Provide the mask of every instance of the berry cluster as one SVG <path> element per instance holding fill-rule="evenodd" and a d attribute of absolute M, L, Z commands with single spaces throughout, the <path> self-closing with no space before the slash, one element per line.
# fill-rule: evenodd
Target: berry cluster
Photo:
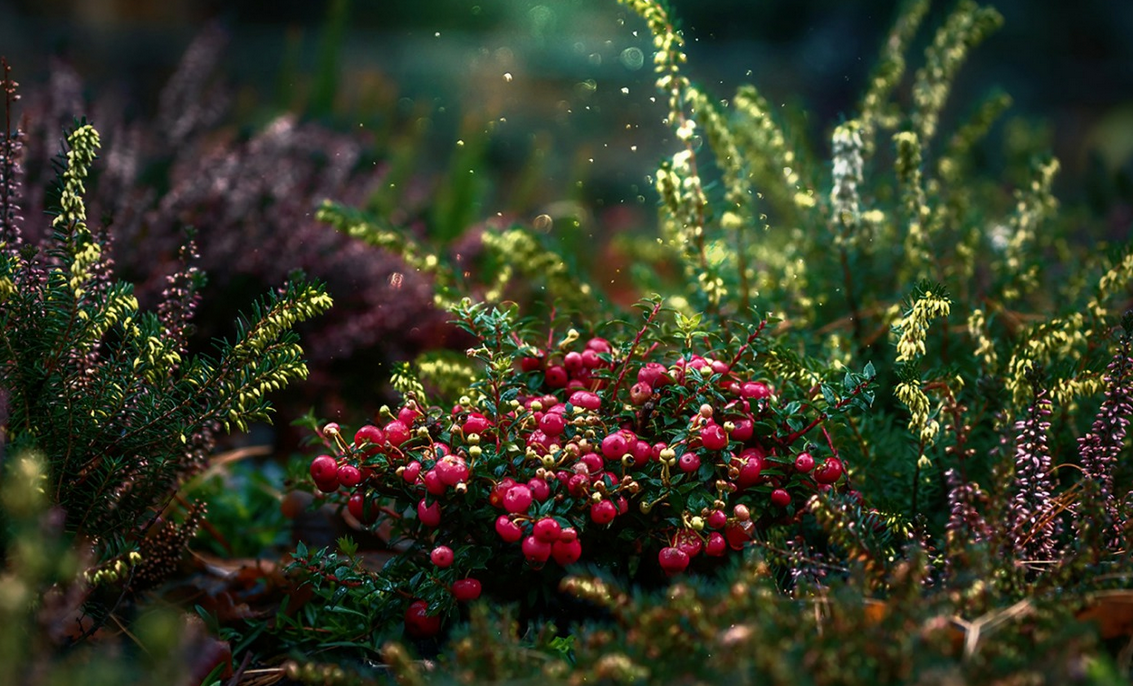
<path fill-rule="evenodd" d="M 336 424 L 322 430 L 335 455 L 322 454 L 311 462 L 311 474 L 319 490 L 327 494 L 344 491 L 349 513 L 363 524 L 373 524 L 381 513 L 392 517 L 420 551 L 428 583 L 446 588 L 448 599 L 469 600 L 480 595 L 480 582 L 469 575 L 474 569 L 503 570 L 519 556 L 533 569 L 569 565 L 583 559 L 602 564 L 633 556 L 655 559 L 659 570 L 670 576 L 684 572 L 698 556 L 705 568 L 748 544 L 761 527 L 798 521 L 808 497 L 841 481 L 845 470 L 823 422 L 827 415 L 806 403 L 784 405 L 771 382 L 740 363 L 759 329 L 733 355 L 684 353 L 665 356 L 654 344 L 645 359 L 634 359 L 639 340 L 620 348 L 599 337 L 583 341 L 573 332 L 558 346 L 538 347 L 517 343 L 508 355 L 495 360 L 496 379 L 480 385 L 477 401 L 466 396 L 449 410 L 424 406 L 411 396 L 396 412 L 384 408 L 383 421 L 359 427 L 350 443 Z M 411 604 L 405 625 L 415 637 L 426 633 L 419 606 Z M 820 446 L 807 438 L 816 427 L 826 439 Z"/>

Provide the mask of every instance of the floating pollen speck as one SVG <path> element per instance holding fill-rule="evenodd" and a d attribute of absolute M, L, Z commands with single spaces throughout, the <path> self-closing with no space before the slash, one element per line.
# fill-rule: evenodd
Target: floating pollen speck
<path fill-rule="evenodd" d="M 393 289 L 400 289 L 403 283 L 404 275 L 400 272 L 392 272 L 389 278 L 389 283 Z"/>
<path fill-rule="evenodd" d="M 509 83 L 513 80 L 513 75 L 509 72 L 505 72 L 503 76 L 504 80 Z"/>

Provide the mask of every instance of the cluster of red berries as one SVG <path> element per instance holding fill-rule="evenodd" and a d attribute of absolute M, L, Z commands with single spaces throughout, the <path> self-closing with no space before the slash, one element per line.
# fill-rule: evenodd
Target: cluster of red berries
<path fill-rule="evenodd" d="M 809 494 L 837 483 L 845 471 L 831 443 L 826 459 L 817 458 L 818 446 L 792 447 L 805 436 L 778 424 L 776 391 L 766 382 L 733 370 L 735 363 L 696 354 L 665 363 L 655 360 L 626 364 L 605 339 L 591 338 L 581 350 L 524 350 L 512 386 L 491 389 L 474 403 L 466 398 L 448 412 L 420 406 L 411 398 L 396 413 L 385 411 L 383 422 L 358 428 L 350 444 L 336 425 L 327 425 L 323 434 L 338 456 L 320 455 L 311 462 L 311 475 L 320 492 L 347 491 L 346 508 L 360 523 L 374 523 L 380 511 L 402 516 L 402 524 L 426 550 L 434 571 L 445 570 L 452 599 L 466 601 L 480 596 L 480 581 L 460 574 L 462 548 L 468 544 L 514 547 L 533 568 L 552 561 L 565 567 L 584 558 L 589 535 L 618 526 L 632 528 L 634 542 L 619 554 L 646 554 L 653 547 L 660 567 L 668 576 L 685 571 L 695 557 L 719 558 L 748 544 L 758 526 L 793 520 Z M 429 635 L 432 625 L 415 602 L 405 615 L 407 629 L 415 636 Z"/>

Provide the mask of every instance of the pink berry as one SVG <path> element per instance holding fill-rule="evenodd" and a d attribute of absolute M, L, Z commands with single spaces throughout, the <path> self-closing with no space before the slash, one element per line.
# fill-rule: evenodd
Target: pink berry
<path fill-rule="evenodd" d="M 590 370 L 598 368 L 602 365 L 602 361 L 599 355 L 599 352 L 592 349 L 586 349 L 581 354 L 582 362 L 585 368 Z"/>
<path fill-rule="evenodd" d="M 705 554 L 709 556 L 716 557 L 722 556 L 726 553 L 727 542 L 724 536 L 718 532 L 711 532 L 708 537 L 708 541 L 705 545 Z"/>
<path fill-rule="evenodd" d="M 427 500 L 423 499 L 419 501 L 417 508 L 418 517 L 422 524 L 428 527 L 434 528 L 440 525 L 441 519 L 441 510 L 439 502 L 434 502 L 430 505 L 425 504 Z"/>
<path fill-rule="evenodd" d="M 447 546 L 442 545 L 434 548 L 430 554 L 430 559 L 434 565 L 442 569 L 450 567 L 453 563 L 455 558 L 454 552 Z"/>
<path fill-rule="evenodd" d="M 796 458 L 794 464 L 795 469 L 799 472 L 805 473 L 811 471 L 815 465 L 815 460 L 808 452 L 801 452 Z"/>
<path fill-rule="evenodd" d="M 713 423 L 708 423 L 701 431 L 701 440 L 702 444 L 706 449 L 713 450 L 720 450 L 728 446 L 728 435 L 720 425 Z"/>
<path fill-rule="evenodd" d="M 721 510 L 712 510 L 709 514 L 705 521 L 710 528 L 717 529 L 722 529 L 727 523 L 727 515 Z"/>
<path fill-rule="evenodd" d="M 573 351 L 568 353 L 564 356 L 563 365 L 570 374 L 576 374 L 583 369 L 584 366 L 582 357 L 580 353 Z"/>
<path fill-rule="evenodd" d="M 601 442 L 601 450 L 604 457 L 611 460 L 619 460 L 627 451 L 629 446 L 625 436 L 621 432 L 616 432 L 606 436 Z"/>
<path fill-rule="evenodd" d="M 602 500 L 591 504 L 591 518 L 596 524 L 603 525 L 607 524 L 613 521 L 617 515 L 617 506 L 612 502 L 608 500 Z"/>
<path fill-rule="evenodd" d="M 481 582 L 473 578 L 467 578 L 453 582 L 452 587 L 452 592 L 455 599 L 459 602 L 469 602 L 475 600 L 480 597 L 481 591 Z"/>
<path fill-rule="evenodd" d="M 393 446 L 399 446 L 410 438 L 410 430 L 402 421 L 394 420 L 385 425 L 384 432 L 386 440 Z"/>
<path fill-rule="evenodd" d="M 352 494 L 347 503 L 347 508 L 350 514 L 361 523 L 366 524 L 370 524 L 377 520 L 378 513 L 377 505 L 372 503 L 367 507 L 365 500 L 365 494 L 360 491 Z"/>
<path fill-rule="evenodd" d="M 403 406 L 398 413 L 398 420 L 407 427 L 412 427 L 416 420 L 421 414 L 420 410 L 407 406 Z"/>
<path fill-rule="evenodd" d="M 354 437 L 354 443 L 356 447 L 360 447 L 364 445 L 379 446 L 383 444 L 385 439 L 383 433 L 380 428 L 372 425 L 364 425 L 357 430 Z"/>
<path fill-rule="evenodd" d="M 603 470 L 604 464 L 601 457 L 596 453 L 588 453 L 579 457 L 579 463 L 585 466 L 588 474 L 595 474 L 599 473 Z"/>
<path fill-rule="evenodd" d="M 469 469 L 463 458 L 456 456 L 447 455 L 437 462 L 435 469 L 442 483 L 448 486 L 454 486 L 459 483 L 465 482 L 468 478 L 470 473 Z"/>
<path fill-rule="evenodd" d="M 594 411 L 600 410 L 601 405 L 601 398 L 596 394 L 592 392 L 584 390 L 573 391 L 568 400 L 571 405 Z"/>
<path fill-rule="evenodd" d="M 678 466 L 681 471 L 688 473 L 697 471 L 701 465 L 700 457 L 694 452 L 690 451 L 681 455 L 678 461 Z"/>
<path fill-rule="evenodd" d="M 522 513 L 527 511 L 533 500 L 533 494 L 528 486 L 521 484 L 517 484 L 508 489 L 503 498 L 503 503 L 504 509 L 511 513 Z"/>
<path fill-rule="evenodd" d="M 560 539 L 552 544 L 552 555 L 557 564 L 564 566 L 577 562 L 580 559 L 582 550 L 581 543 L 576 539 L 565 541 Z"/>
<path fill-rule="evenodd" d="M 552 365 L 545 371 L 545 383 L 550 388 L 556 389 L 563 388 L 567 385 L 569 378 L 567 371 L 561 365 Z"/>
<path fill-rule="evenodd" d="M 442 480 L 436 469 L 429 469 L 424 475 L 423 479 L 427 492 L 432 495 L 437 496 L 443 495 L 447 491 L 447 486 Z"/>
<path fill-rule="evenodd" d="M 548 560 L 552 551 L 552 544 L 540 540 L 533 536 L 529 536 L 523 539 L 522 550 L 526 560 L 534 565 L 540 565 Z"/>
<path fill-rule="evenodd" d="M 423 600 L 416 600 L 408 606 L 405 616 L 405 624 L 407 633 L 414 638 L 428 638 L 437 634 L 441 627 L 441 617 L 428 614 L 428 603 Z"/>
<path fill-rule="evenodd" d="M 561 414 L 548 412 L 543 415 L 539 422 L 539 428 L 547 437 L 557 437 L 562 434 L 566 427 L 566 423 Z"/>
<path fill-rule="evenodd" d="M 350 488 L 356 487 L 362 481 L 362 473 L 356 466 L 346 464 L 338 467 L 336 476 L 339 483 L 343 486 Z"/>
<path fill-rule="evenodd" d="M 402 476 L 404 480 L 410 483 L 416 482 L 421 470 L 421 463 L 416 461 L 412 461 L 406 464 Z"/>
<path fill-rule="evenodd" d="M 664 385 L 668 380 L 666 367 L 660 363 L 650 362 L 644 365 L 638 372 L 637 380 L 654 388 Z"/>
<path fill-rule="evenodd" d="M 508 515 L 501 515 L 496 519 L 495 528 L 497 533 L 505 542 L 512 543 L 519 541 L 522 537 L 522 528 L 517 524 L 509 519 Z"/>
<path fill-rule="evenodd" d="M 481 434 L 488 430 L 491 424 L 485 415 L 477 412 L 471 412 L 462 424 L 462 430 L 464 435 Z"/>
<path fill-rule="evenodd" d="M 327 455 L 320 455 L 313 460 L 310 467 L 310 472 L 313 479 L 317 482 L 322 482 L 337 481 L 337 476 L 338 464 L 334 457 Z"/>
<path fill-rule="evenodd" d="M 814 474 L 815 481 L 821 484 L 832 484 L 844 475 L 844 466 L 839 458 L 831 457 L 825 460 L 823 464 Z"/>
<path fill-rule="evenodd" d="M 741 385 L 741 395 L 745 398 L 756 400 L 766 399 L 772 397 L 772 390 L 768 385 L 762 382 L 747 382 Z"/>
<path fill-rule="evenodd" d="M 689 555 L 676 547 L 666 547 L 661 550 L 658 555 L 658 560 L 661 567 L 668 577 L 684 571 L 687 567 L 689 563 Z"/>
<path fill-rule="evenodd" d="M 526 484 L 532 493 L 535 500 L 539 502 L 545 502 L 551 495 L 550 486 L 547 481 L 539 478 L 533 478 Z"/>
<path fill-rule="evenodd" d="M 733 420 L 734 428 L 730 434 L 730 438 L 741 442 L 749 440 L 754 435 L 754 424 L 751 418 L 744 417 L 739 419 Z"/>
<path fill-rule="evenodd" d="M 690 558 L 697 556 L 703 549 L 703 542 L 699 536 L 693 531 L 689 530 L 683 530 L 676 535 L 676 547 L 683 552 Z"/>
<path fill-rule="evenodd" d="M 549 517 L 545 517 L 535 522 L 533 526 L 533 535 L 539 540 L 548 543 L 553 543 L 559 539 L 562 531 L 562 526 L 554 519 Z"/>

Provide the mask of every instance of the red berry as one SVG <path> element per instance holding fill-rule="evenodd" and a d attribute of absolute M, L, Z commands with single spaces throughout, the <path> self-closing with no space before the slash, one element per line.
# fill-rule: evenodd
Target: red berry
<path fill-rule="evenodd" d="M 385 439 L 384 435 L 380 428 L 372 425 L 364 425 L 358 429 L 354 437 L 354 443 L 356 447 L 360 447 L 364 445 L 379 446 L 383 444 Z"/>
<path fill-rule="evenodd" d="M 694 452 L 690 451 L 682 454 L 678 461 L 678 466 L 681 471 L 688 473 L 694 472 L 699 469 L 701 465 L 701 461 L 698 455 Z"/>
<path fill-rule="evenodd" d="M 581 353 L 582 362 L 585 368 L 590 370 L 598 368 L 602 365 L 602 361 L 599 355 L 599 351 L 588 349 Z"/>
<path fill-rule="evenodd" d="M 596 453 L 588 453 L 579 457 L 579 463 L 585 466 L 588 474 L 598 474 L 603 470 L 604 464 L 601 457 Z"/>
<path fill-rule="evenodd" d="M 434 548 L 430 554 L 430 559 L 434 565 L 442 569 L 450 567 L 453 563 L 455 558 L 454 552 L 447 546 L 442 545 Z"/>
<path fill-rule="evenodd" d="M 496 519 L 495 528 L 498 534 L 505 542 L 512 543 L 519 541 L 522 537 L 522 528 L 517 524 L 509 519 L 508 515 L 501 515 Z"/>
<path fill-rule="evenodd" d="M 541 502 L 546 501 L 550 496 L 550 487 L 547 481 L 539 478 L 532 478 L 527 484 L 532 493 L 535 500 Z"/>
<path fill-rule="evenodd" d="M 597 353 L 609 353 L 613 350 L 608 340 L 600 337 L 593 337 L 586 342 L 586 350 L 591 350 Z"/>
<path fill-rule="evenodd" d="M 703 446 L 710 450 L 720 450 L 726 447 L 729 439 L 727 434 L 720 425 L 713 423 L 709 423 L 702 428 L 701 433 L 701 441 Z"/>
<path fill-rule="evenodd" d="M 739 457 L 740 464 L 739 469 L 739 474 L 736 480 L 737 486 L 741 488 L 746 488 L 759 483 L 765 455 L 761 449 L 755 448 L 751 448 L 742 452 Z"/>
<path fill-rule="evenodd" d="M 423 480 L 425 484 L 426 490 L 429 494 L 437 496 L 442 495 L 446 492 L 447 487 L 441 478 L 436 469 L 429 469 L 424 475 Z"/>
<path fill-rule="evenodd" d="M 709 556 L 716 557 L 722 556 L 726 553 L 727 542 L 724 536 L 718 532 L 711 532 L 708 537 L 708 541 L 705 545 L 705 554 Z"/>
<path fill-rule="evenodd" d="M 482 434 L 487 431 L 491 424 L 485 415 L 477 412 L 471 412 L 462 424 L 462 431 L 465 435 L 478 434 Z"/>
<path fill-rule="evenodd" d="M 727 515 L 721 510 L 712 510 L 709 514 L 706 520 L 707 525 L 711 528 L 716 529 L 722 529 L 727 523 Z"/>
<path fill-rule="evenodd" d="M 412 461 L 406 464 L 402 476 L 404 480 L 410 483 L 414 483 L 417 479 L 420 473 L 421 467 L 421 463 L 416 461 Z"/>
<path fill-rule="evenodd" d="M 665 366 L 659 363 L 653 362 L 646 363 L 639 371 L 637 378 L 638 382 L 644 383 L 654 388 L 667 384 L 670 380 L 667 375 L 667 370 Z"/>
<path fill-rule="evenodd" d="M 601 405 L 601 398 L 595 393 L 584 390 L 579 390 L 572 393 L 567 401 L 572 405 L 586 409 L 596 411 L 600 409 Z"/>
<path fill-rule="evenodd" d="M 663 570 L 669 577 L 684 571 L 687 567 L 689 563 L 689 555 L 676 547 L 666 547 L 661 550 L 658 555 L 659 564 Z"/>
<path fill-rule="evenodd" d="M 809 472 L 815 465 L 815 460 L 808 452 L 801 452 L 796 458 L 794 464 L 796 470 L 803 473 Z"/>
<path fill-rule="evenodd" d="M 724 530 L 724 535 L 727 542 L 732 549 L 736 550 L 740 550 L 752 539 L 749 531 L 755 527 L 749 522 L 742 523 L 738 523 L 727 526 Z"/>
<path fill-rule="evenodd" d="M 832 484 L 844 475 L 844 466 L 839 458 L 831 457 L 826 459 L 822 466 L 814 473 L 815 481 L 821 484 Z"/>
<path fill-rule="evenodd" d="M 333 493 L 338 489 L 339 483 L 336 476 L 335 476 L 327 480 L 315 480 L 316 486 L 321 492 L 328 493 Z"/>
<path fill-rule="evenodd" d="M 564 356 L 563 365 L 570 374 L 577 374 L 584 366 L 582 357 L 580 353 L 573 351 L 568 353 Z"/>
<path fill-rule="evenodd" d="M 454 486 L 468 479 L 470 472 L 464 459 L 457 456 L 447 455 L 437 462 L 435 470 L 442 483 L 448 486 Z"/>
<path fill-rule="evenodd" d="M 629 452 L 633 456 L 634 462 L 634 467 L 641 467 L 649 460 L 651 453 L 651 447 L 649 443 L 640 439 L 633 442 Z"/>
<path fill-rule="evenodd" d="M 421 414 L 420 410 L 407 406 L 403 406 L 398 413 L 398 420 L 407 427 L 412 427 L 416 420 Z"/>
<path fill-rule="evenodd" d="M 615 504 L 608 500 L 602 500 L 591 504 L 591 518 L 596 524 L 603 525 L 607 524 L 613 521 L 617 515 L 617 508 Z"/>
<path fill-rule="evenodd" d="M 618 460 L 627 452 L 629 445 L 625 436 L 620 432 L 616 432 L 606 436 L 601 442 L 601 450 L 604 457 L 611 460 Z"/>
<path fill-rule="evenodd" d="M 741 395 L 745 398 L 756 400 L 770 398 L 773 394 L 771 388 L 766 384 L 762 382 L 747 382 L 741 385 Z"/>
<path fill-rule="evenodd" d="M 690 558 L 697 556 L 703 549 L 703 542 L 699 536 L 693 531 L 687 529 L 678 532 L 675 543 L 676 547 L 683 552 Z"/>
<path fill-rule="evenodd" d="M 751 418 L 744 417 L 739 419 L 733 420 L 734 428 L 730 434 L 730 438 L 741 442 L 749 440 L 754 435 L 754 424 Z"/>
<path fill-rule="evenodd" d="M 358 485 L 362 479 L 362 473 L 358 468 L 352 465 L 341 465 L 337 471 L 337 479 L 340 484 L 348 488 L 352 488 Z"/>
<path fill-rule="evenodd" d="M 352 494 L 347 503 L 347 508 L 350 514 L 361 523 L 366 524 L 370 524 L 377 520 L 378 510 L 376 504 L 372 503 L 367 506 L 364 493 L 360 491 Z"/>
<path fill-rule="evenodd" d="M 553 365 L 545 371 L 545 383 L 550 388 L 556 389 L 563 388 L 567 385 L 569 378 L 566 370 L 561 365 Z"/>
<path fill-rule="evenodd" d="M 568 527 L 561 530 L 559 540 L 568 543 L 577 540 L 577 530 L 572 527 Z"/>
<path fill-rule="evenodd" d="M 520 359 L 520 367 L 523 372 L 531 372 L 536 371 L 542 368 L 543 362 L 542 353 L 540 352 L 538 357 L 524 357 Z"/>
<path fill-rule="evenodd" d="M 791 503 L 791 495 L 784 489 L 779 488 L 773 490 L 770 496 L 770 500 L 773 505 L 780 507 L 785 507 Z"/>
<path fill-rule="evenodd" d="M 532 503 L 533 497 L 531 490 L 528 486 L 521 484 L 517 484 L 508 489 L 504 495 L 503 500 L 504 509 L 511 513 L 521 513 L 526 512 Z"/>
<path fill-rule="evenodd" d="M 539 428 L 547 437 L 557 437 L 562 434 L 565 429 L 566 423 L 561 414 L 557 413 L 546 412 L 539 421 Z"/>
<path fill-rule="evenodd" d="M 399 446 L 410 438 L 410 430 L 402 421 L 394 420 L 385 425 L 384 432 L 386 440 L 393 446 Z"/>
<path fill-rule="evenodd" d="M 426 500 L 422 498 L 419 502 L 417 507 L 418 517 L 422 524 L 429 527 L 434 528 L 440 524 L 441 520 L 441 511 L 439 502 L 434 502 L 430 505 L 426 505 Z"/>
<path fill-rule="evenodd" d="M 441 627 L 441 617 L 428 614 L 428 604 L 423 600 L 415 600 L 408 607 L 405 614 L 405 624 L 407 632 L 413 638 L 428 638 L 437 634 Z"/>
<path fill-rule="evenodd" d="M 328 482 L 333 481 L 337 482 L 337 476 L 338 464 L 334 457 L 327 455 L 321 455 L 313 459 L 310 468 L 310 472 L 313 479 L 317 482 Z"/>
<path fill-rule="evenodd" d="M 536 565 L 540 565 L 548 560 L 552 551 L 552 544 L 537 539 L 535 536 L 529 536 L 523 539 L 522 548 L 523 554 L 528 562 Z"/>
<path fill-rule="evenodd" d="M 565 566 L 576 562 L 580 559 L 582 550 L 581 543 L 576 539 L 566 541 L 560 539 L 552 544 L 552 556 L 558 565 Z"/>
<path fill-rule="evenodd" d="M 629 393 L 631 402 L 635 405 L 642 405 L 649 401 L 653 393 L 653 388 L 649 383 L 639 382 L 630 387 Z"/>
<path fill-rule="evenodd" d="M 539 540 L 548 543 L 553 543 L 559 539 L 562 531 L 562 526 L 554 519 L 549 517 L 545 517 L 535 522 L 533 526 L 533 535 Z"/>
<path fill-rule="evenodd" d="M 467 602 L 478 599 L 481 593 L 481 582 L 471 577 L 453 582 L 451 590 L 455 599 L 459 602 Z"/>

